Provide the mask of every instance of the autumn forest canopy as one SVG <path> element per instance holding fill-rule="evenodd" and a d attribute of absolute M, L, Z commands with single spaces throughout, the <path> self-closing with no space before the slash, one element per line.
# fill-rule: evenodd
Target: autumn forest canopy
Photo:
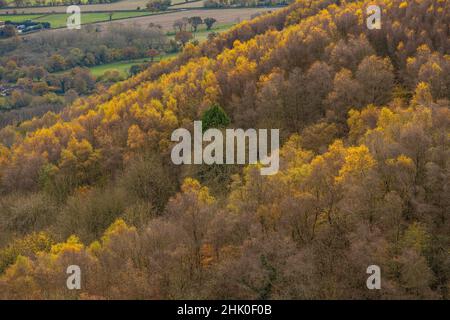
<path fill-rule="evenodd" d="M 449 2 L 445 0 L 381 0 L 377 1 L 299 0 L 289 6 L 244 22 L 204 42 L 187 43 L 177 57 L 152 64 L 134 76 L 97 93 L 74 98 L 69 106 L 26 121 L 0 127 L 0 299 L 450 299 L 450 67 Z M 178 128 L 193 129 L 193 122 L 201 120 L 212 128 L 280 128 L 280 170 L 276 175 L 262 176 L 258 165 L 173 165 L 170 155 L 173 144 L 170 134 Z M 82 290 L 67 290 L 66 267 L 77 264 L 83 272 Z M 382 272 L 382 290 L 367 290 L 367 266 L 379 265 Z M 366 9 L 371 3 L 381 6 L 381 29 L 368 29 Z"/>

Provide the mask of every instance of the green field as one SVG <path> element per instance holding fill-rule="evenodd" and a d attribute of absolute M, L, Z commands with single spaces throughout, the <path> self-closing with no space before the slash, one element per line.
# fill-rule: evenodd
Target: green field
<path fill-rule="evenodd" d="M 232 26 L 236 25 L 232 23 L 230 24 L 217 24 L 212 27 L 211 30 L 206 30 L 206 26 L 204 25 L 199 26 L 197 33 L 193 33 L 193 37 L 194 36 L 193 40 L 204 41 L 205 41 L 210 33 L 214 32 L 218 33 L 223 32 L 229 30 Z M 175 31 L 171 31 L 166 34 L 171 38 L 175 38 Z"/>
<path fill-rule="evenodd" d="M 66 14 L 58 14 L 36 15 L 14 15 L 0 15 L 0 21 L 7 21 L 20 22 L 28 20 L 31 20 L 35 22 L 48 22 L 51 24 L 51 28 L 58 28 L 65 27 L 67 23 L 67 18 L 70 16 Z M 84 24 L 107 21 L 111 20 L 110 19 L 109 13 L 85 13 L 81 15 L 81 23 Z M 128 12 L 114 12 L 112 16 L 112 20 L 124 19 L 142 16 L 150 15 L 153 13 L 141 11 L 130 11 Z"/>
<path fill-rule="evenodd" d="M 148 62 L 151 60 L 148 58 L 142 58 L 144 59 L 129 60 L 116 62 L 97 66 L 89 68 L 92 74 L 97 77 L 101 76 L 107 71 L 117 70 L 123 76 L 127 76 L 130 69 L 133 65 L 136 65 Z"/>

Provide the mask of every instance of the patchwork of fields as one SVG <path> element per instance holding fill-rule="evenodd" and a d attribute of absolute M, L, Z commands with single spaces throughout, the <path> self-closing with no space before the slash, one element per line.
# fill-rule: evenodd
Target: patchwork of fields
<path fill-rule="evenodd" d="M 150 61 L 150 58 L 143 58 L 141 59 L 129 60 L 116 62 L 108 64 L 102 65 L 97 66 L 89 68 L 92 74 L 97 77 L 102 76 L 105 72 L 114 70 L 119 72 L 120 75 L 124 77 L 128 77 L 130 69 L 132 66 L 146 63 Z M 176 56 L 176 54 L 166 54 L 159 57 L 156 57 L 154 61 L 161 61 Z"/>
<path fill-rule="evenodd" d="M 124 11 L 141 9 L 141 10 L 145 8 L 149 0 L 124 0 L 111 3 L 98 4 L 84 5 L 80 5 L 81 11 L 84 12 L 109 11 L 119 11 L 124 10 Z M 18 14 L 22 14 L 37 13 L 41 14 L 46 13 L 65 13 L 66 11 L 67 5 L 63 5 L 61 6 L 49 6 L 35 7 L 15 8 L 7 7 L 3 9 L 0 9 L 0 14 L 6 14 L 6 12 L 10 13 L 14 10 L 16 10 Z M 188 1 L 182 0 L 172 0 L 172 5 L 179 5 L 184 4 Z M 203 0 L 194 0 L 192 4 L 198 7 L 202 5 Z M 82 3 L 88 1 L 82 0 Z"/>
<path fill-rule="evenodd" d="M 27 20 L 31 20 L 34 22 L 48 22 L 51 24 L 51 28 L 58 28 L 65 27 L 67 22 L 68 15 L 64 13 L 59 13 L 55 14 L 42 14 L 8 15 L 0 15 L 0 21 L 6 21 L 21 22 Z M 152 13 L 145 11 L 132 11 L 128 12 L 114 12 L 110 17 L 110 13 L 105 12 L 103 13 L 88 13 L 82 14 L 82 18 L 81 23 L 86 24 L 100 22 L 107 22 L 111 20 L 116 20 L 125 19 L 144 16 L 152 15 Z"/>
<path fill-rule="evenodd" d="M 206 25 L 201 25 L 193 36 L 196 41 L 205 41 L 211 32 L 224 32 L 236 24 L 249 19 L 256 14 L 270 12 L 279 8 L 249 8 L 227 9 L 211 9 L 205 10 L 198 7 L 203 5 L 203 0 L 186 1 L 182 0 L 172 0 L 173 11 L 154 13 L 135 9 L 139 7 L 143 8 L 147 0 L 124 0 L 115 3 L 107 4 L 82 5 L 82 14 L 81 21 L 82 25 L 90 24 L 120 28 L 123 24 L 136 24 L 140 26 L 147 26 L 153 23 L 161 26 L 167 33 L 168 37 L 175 38 L 173 24 L 177 19 L 199 16 L 203 19 L 207 17 L 215 18 L 217 22 L 211 30 L 206 30 Z M 44 32 L 75 32 L 65 28 L 69 15 L 65 13 L 67 6 L 55 6 L 51 7 L 44 7 L 24 8 L 12 15 L 11 9 L 0 10 L 0 21 L 22 22 L 28 20 L 35 22 L 49 22 L 52 30 L 45 30 L 24 35 L 24 37 L 33 37 Z M 97 77 L 101 76 L 107 71 L 116 70 L 124 77 L 128 77 L 130 69 L 133 65 L 142 64 L 148 62 L 148 58 L 131 60 L 119 61 L 90 68 L 92 74 Z M 156 58 L 156 60 L 168 59 L 175 54 L 165 54 Z M 89 12 L 91 11 L 108 9 L 110 11 L 98 12 Z M 99 32 L 104 32 L 107 28 L 99 28 Z M 131 10 L 129 11 L 114 11 L 116 10 Z M 50 9 L 52 13 L 48 13 Z"/>

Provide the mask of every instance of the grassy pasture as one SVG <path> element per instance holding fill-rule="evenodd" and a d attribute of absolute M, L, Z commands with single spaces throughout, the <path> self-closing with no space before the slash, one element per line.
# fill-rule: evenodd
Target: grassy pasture
<path fill-rule="evenodd" d="M 44 15 L 38 14 L 20 15 L 14 15 L 10 14 L 8 15 L 0 15 L 0 21 L 4 21 L 21 22 L 28 20 L 34 20 L 34 19 L 42 17 Z"/>
<path fill-rule="evenodd" d="M 142 58 L 140 59 L 128 60 L 115 62 L 107 64 L 96 66 L 89 68 L 91 72 L 94 76 L 102 76 L 105 72 L 115 70 L 119 72 L 121 76 L 127 77 L 129 75 L 129 71 L 132 66 L 150 62 L 150 58 Z M 155 58 L 154 61 L 161 61 L 175 56 L 177 54 L 165 54 Z"/>

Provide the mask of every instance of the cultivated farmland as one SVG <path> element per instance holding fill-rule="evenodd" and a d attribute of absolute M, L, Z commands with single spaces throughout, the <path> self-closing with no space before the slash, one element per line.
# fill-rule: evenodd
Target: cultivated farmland
<path fill-rule="evenodd" d="M 65 27 L 67 23 L 67 19 L 69 15 L 62 13 L 57 13 L 55 14 L 42 14 L 8 15 L 0 15 L 0 21 L 4 21 L 21 22 L 28 20 L 32 20 L 34 22 L 48 22 L 51 24 L 51 28 L 58 28 Z M 115 20 L 124 19 L 143 16 L 152 15 L 152 13 L 145 11 L 131 11 L 127 12 L 114 12 L 110 18 L 110 13 L 105 12 L 101 13 L 86 13 L 82 15 L 81 23 L 86 24 L 100 22 L 106 22 L 111 20 Z"/>

